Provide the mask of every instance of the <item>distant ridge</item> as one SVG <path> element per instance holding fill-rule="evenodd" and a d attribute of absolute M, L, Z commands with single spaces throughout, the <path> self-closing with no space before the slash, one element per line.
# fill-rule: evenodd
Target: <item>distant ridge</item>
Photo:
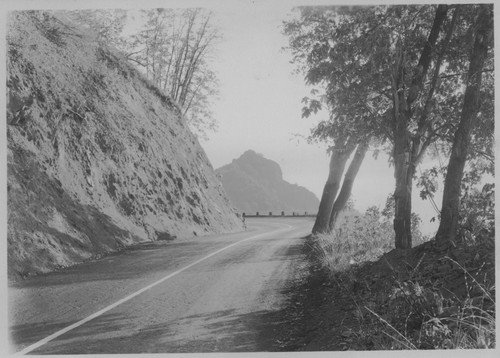
<path fill-rule="evenodd" d="M 268 159 L 252 150 L 248 150 L 230 163 L 216 170 L 220 177 L 224 188 L 230 200 L 237 210 L 250 214 L 258 212 L 265 214 L 272 212 L 277 215 L 282 211 L 289 213 L 293 212 L 304 213 L 315 213 L 319 205 L 319 201 L 315 194 L 303 187 L 283 180 L 282 172 L 278 163 Z"/>

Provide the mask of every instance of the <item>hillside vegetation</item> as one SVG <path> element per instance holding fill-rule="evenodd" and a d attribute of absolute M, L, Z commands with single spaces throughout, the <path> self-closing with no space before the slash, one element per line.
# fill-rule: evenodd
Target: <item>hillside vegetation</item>
<path fill-rule="evenodd" d="M 288 214 L 294 212 L 304 214 L 304 212 L 315 213 L 319 205 L 319 201 L 314 193 L 303 187 L 288 182 L 283 179 L 282 171 L 278 163 L 266 158 L 252 150 L 248 150 L 230 163 L 216 170 L 219 175 L 230 200 L 237 209 L 248 214 L 260 213 L 266 215 L 270 212 L 278 216 L 283 210 Z"/>
<path fill-rule="evenodd" d="M 351 211 L 342 213 L 336 232 L 307 237 L 304 251 L 309 258 L 308 274 L 290 290 L 293 294 L 285 310 L 287 318 L 294 322 L 291 329 L 282 333 L 283 350 L 320 351 L 345 350 L 388 350 L 453 349 L 460 348 L 471 349 L 496 347 L 496 305 L 494 236 L 486 235 L 465 238 L 459 244 L 444 246 L 434 240 L 426 241 L 418 232 L 414 232 L 415 237 L 419 236 L 419 245 L 409 250 L 393 249 L 394 234 L 390 220 L 371 208 L 364 214 Z"/>
<path fill-rule="evenodd" d="M 241 230 L 242 224 L 229 204 L 223 189 L 197 140 L 186 126 L 176 105 L 132 67 L 119 53 L 99 43 L 93 35 L 77 29 L 70 24 L 47 13 L 31 11 L 10 13 L 8 18 L 7 77 L 8 195 L 8 257 L 9 277 L 14 279 L 70 265 L 138 242 L 150 240 L 165 240 L 208 233 Z"/>

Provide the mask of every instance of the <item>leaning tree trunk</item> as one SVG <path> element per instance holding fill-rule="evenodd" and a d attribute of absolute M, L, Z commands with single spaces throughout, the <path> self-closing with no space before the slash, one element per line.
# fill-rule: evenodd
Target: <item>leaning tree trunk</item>
<path fill-rule="evenodd" d="M 329 221 L 329 229 L 330 231 L 334 229 L 336 224 L 339 213 L 343 210 L 351 194 L 352 189 L 354 181 L 359 171 L 361 165 L 364 159 L 366 153 L 369 147 L 369 142 L 368 140 L 359 144 L 357 148 L 354 156 L 348 168 L 344 178 L 340 192 L 338 196 L 333 205 L 333 206 Z"/>
<path fill-rule="evenodd" d="M 328 232 L 330 215 L 332 211 L 333 205 L 339 189 L 342 176 L 347 161 L 354 148 L 354 146 L 347 144 L 348 145 L 336 146 L 333 150 L 329 166 L 329 175 L 326 183 L 324 187 L 315 223 L 312 232 L 314 234 Z"/>
<path fill-rule="evenodd" d="M 477 31 L 473 49 L 471 53 L 466 87 L 463 106 L 459 125 L 455 134 L 446 176 L 444 186 L 440 225 L 436 235 L 436 240 L 440 242 L 453 241 L 456 237 L 458 226 L 460 198 L 460 190 L 462 178 L 470 141 L 470 134 L 476 121 L 479 109 L 480 91 L 482 79 L 482 72 L 488 51 L 488 44 L 491 39 L 493 28 L 493 22 L 492 13 L 490 5 L 481 5 L 476 23 Z"/>

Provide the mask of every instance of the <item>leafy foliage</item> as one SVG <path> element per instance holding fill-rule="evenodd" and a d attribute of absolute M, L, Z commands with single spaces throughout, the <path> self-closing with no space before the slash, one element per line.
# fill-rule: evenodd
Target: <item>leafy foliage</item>
<path fill-rule="evenodd" d="M 495 199 L 495 184 L 490 182 L 493 178 L 493 163 L 480 157 L 477 157 L 468 162 L 461 185 L 460 195 L 459 222 L 459 230 L 462 240 L 474 241 L 477 236 L 484 230 L 490 233 L 494 231 Z M 421 199 L 430 200 L 434 203 L 433 198 L 437 192 L 441 188 L 439 184 L 443 181 L 446 173 L 444 167 L 432 167 L 422 173 L 417 182 L 417 186 L 421 189 L 420 193 Z"/>
<path fill-rule="evenodd" d="M 474 188 L 468 188 L 462 191 L 462 195 L 460 203 L 460 220 L 459 224 L 461 228 L 462 240 L 473 241 L 480 240 L 485 234 L 487 235 L 495 232 L 495 187 L 494 182 L 490 184 L 485 184 L 481 190 Z"/>
<path fill-rule="evenodd" d="M 312 137 L 327 141 L 351 135 L 361 136 L 365 133 L 375 131 L 381 127 L 375 125 L 377 119 L 384 115 L 384 103 L 387 104 L 387 98 L 375 91 L 377 83 L 372 81 L 365 81 L 367 72 L 371 71 L 371 65 L 363 57 L 363 48 L 353 43 L 357 32 L 363 30 L 364 23 L 358 22 L 358 17 L 350 16 L 351 10 L 334 7 L 300 7 L 300 19 L 292 20 L 284 24 L 284 33 L 289 36 L 289 48 L 292 52 L 293 62 L 297 65 L 298 71 L 304 73 L 306 83 L 315 87 L 311 92 L 312 97 L 304 99 L 303 116 L 307 117 L 321 109 L 323 102 L 330 114 L 330 120 L 322 121 L 312 131 Z M 351 12 L 361 16 L 365 8 L 357 8 Z"/>
<path fill-rule="evenodd" d="M 289 49 L 298 72 L 304 74 L 306 83 L 315 87 L 310 98 L 304 98 L 303 116 L 307 117 L 324 107 L 328 109 L 331 118 L 319 123 L 311 132 L 313 138 L 335 142 L 347 136 L 362 138 L 371 137 L 377 145 L 389 142 L 393 145 L 385 148 L 393 155 L 397 185 L 394 199 L 401 201 L 397 208 L 406 208 L 407 214 L 396 213 L 397 220 L 410 220 L 411 204 L 407 193 L 411 193 L 414 169 L 423 159 L 429 147 L 433 144 L 448 156 L 461 113 L 470 54 L 476 32 L 475 23 L 479 5 L 438 6 L 434 5 L 403 6 L 326 7 L 301 7 L 297 9 L 298 16 L 284 24 L 284 32 L 289 38 Z M 472 135 L 472 149 L 469 153 L 469 160 L 483 159 L 490 163 L 490 173 L 493 167 L 493 64 L 491 54 L 486 61 L 485 79 L 481 91 L 483 101 L 477 124 Z M 426 199 L 439 185 L 430 179 L 419 182 L 424 188 L 420 194 Z M 409 173 L 406 177 L 400 173 Z"/>

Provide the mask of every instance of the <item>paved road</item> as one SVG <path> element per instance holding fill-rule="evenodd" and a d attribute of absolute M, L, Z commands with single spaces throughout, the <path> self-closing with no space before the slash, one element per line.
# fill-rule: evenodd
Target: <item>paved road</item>
<path fill-rule="evenodd" d="M 304 257 L 299 253 L 303 237 L 310 232 L 313 222 L 306 218 L 280 219 L 263 218 L 247 220 L 248 228 L 246 232 L 173 241 L 146 243 L 94 262 L 90 262 L 62 271 L 31 279 L 9 286 L 9 328 L 12 352 L 38 354 L 153 353 L 195 352 L 274 351 L 277 343 L 272 339 L 274 330 L 278 329 L 275 314 L 285 301 L 284 290 L 297 273 Z"/>

